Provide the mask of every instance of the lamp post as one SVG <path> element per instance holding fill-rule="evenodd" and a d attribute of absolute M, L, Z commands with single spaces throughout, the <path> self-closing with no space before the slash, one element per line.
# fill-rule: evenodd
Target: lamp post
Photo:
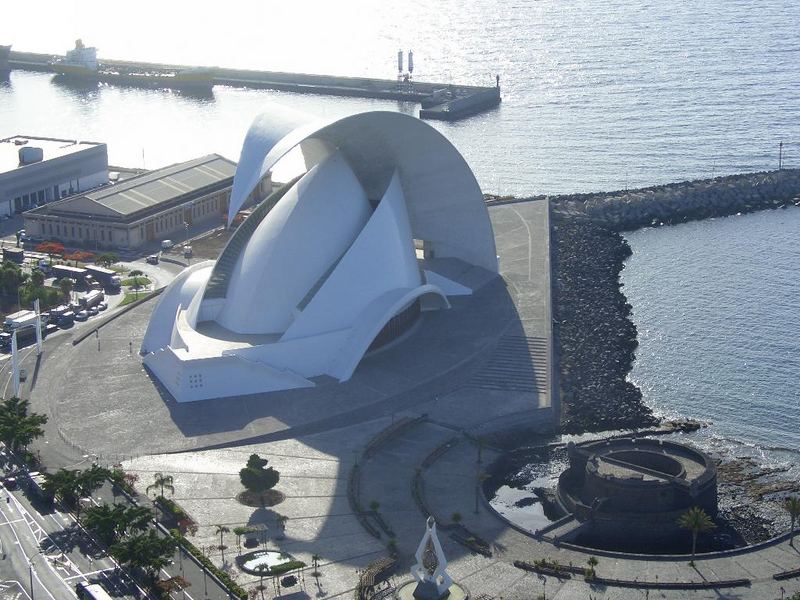
<path fill-rule="evenodd" d="M 33 581 L 33 572 L 32 565 L 33 567 L 33 562 L 37 557 L 42 555 L 42 551 L 36 553 L 28 559 L 29 573 L 30 598 L 30 600 L 35 600 Z"/>

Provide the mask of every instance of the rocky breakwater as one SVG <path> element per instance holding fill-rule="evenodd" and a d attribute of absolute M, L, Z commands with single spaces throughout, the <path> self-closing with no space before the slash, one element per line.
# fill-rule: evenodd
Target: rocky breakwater
<path fill-rule="evenodd" d="M 631 307 L 622 291 L 619 275 L 631 251 L 620 232 L 647 226 L 675 223 L 800 204 L 800 168 L 777 171 L 725 176 L 707 180 L 677 183 L 628 191 L 569 195 L 550 198 L 554 333 L 554 341 L 557 353 L 562 404 L 562 431 L 568 433 L 649 427 L 659 422 L 642 400 L 641 391 L 626 379 L 638 345 L 636 328 L 629 318 Z M 489 198 L 489 202 L 501 202 L 509 199 Z"/>
<path fill-rule="evenodd" d="M 683 182 L 632 190 L 605 193 L 581 194 L 558 197 L 552 200 L 561 212 L 584 217 L 618 231 L 633 230 L 641 227 L 677 223 L 713 217 L 719 217 L 796 204 L 800 205 L 800 169 L 784 169 L 777 171 L 752 173 L 717 177 L 712 179 Z"/>
<path fill-rule="evenodd" d="M 643 402 L 641 390 L 625 379 L 634 359 L 634 353 L 638 343 L 636 327 L 629 318 L 631 308 L 620 288 L 619 275 L 624 261 L 631 253 L 629 246 L 619 233 L 593 223 L 553 211 L 551 243 L 553 280 L 553 328 L 558 360 L 562 412 L 561 419 L 562 432 L 569 433 L 640 428 L 654 425 L 659 421 Z"/>

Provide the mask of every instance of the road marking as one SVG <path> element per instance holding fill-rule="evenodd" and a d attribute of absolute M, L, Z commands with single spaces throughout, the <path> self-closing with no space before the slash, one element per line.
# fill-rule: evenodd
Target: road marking
<path fill-rule="evenodd" d="M 94 575 L 105 573 L 111 571 L 115 571 L 118 569 L 115 567 L 109 567 L 107 568 L 98 570 L 86 573 L 80 573 L 80 574 L 64 578 L 64 581 L 70 581 L 81 577 L 86 578 L 90 577 Z"/>
<path fill-rule="evenodd" d="M 21 519 L 16 519 L 12 521 L 5 520 L 7 521 L 3 523 L 0 523 L 0 526 L 5 525 L 9 525 L 20 522 L 24 521 L 24 519 L 20 518 Z"/>
<path fill-rule="evenodd" d="M 31 567 L 31 574 L 34 575 L 39 584 L 45 591 L 52 600 L 56 600 L 48 588 L 44 586 L 35 569 L 32 568 L 32 563 L 33 557 L 29 557 L 25 551 L 24 547 L 22 545 L 16 530 L 13 526 L 10 529 L 14 535 L 16 542 L 20 547 L 22 554 Z M 14 505 L 16 506 L 18 511 L 22 512 L 22 508 L 19 504 L 19 501 L 15 498 L 13 494 L 9 494 L 9 497 L 14 501 Z M 6 522 L 10 522 L 4 511 L 0 510 L 0 515 L 1 513 Z M 76 594 L 67 585 L 67 589 L 74 595 Z M 25 591 L 23 586 L 19 587 Z"/>

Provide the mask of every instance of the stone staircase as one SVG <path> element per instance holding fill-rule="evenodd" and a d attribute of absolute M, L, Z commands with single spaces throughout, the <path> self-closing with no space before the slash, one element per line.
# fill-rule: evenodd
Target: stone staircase
<path fill-rule="evenodd" d="M 506 335 L 500 339 L 488 362 L 468 380 L 468 386 L 484 389 L 535 393 L 547 391 L 548 365 L 548 343 L 544 338 L 516 335 Z"/>
<path fill-rule="evenodd" d="M 231 238 L 219 257 L 211 275 L 204 294 L 204 299 L 219 298 L 225 298 L 232 273 L 242 251 L 259 225 L 270 211 L 277 203 L 292 187 L 300 179 L 297 177 L 274 192 L 265 199 L 238 228 Z"/>

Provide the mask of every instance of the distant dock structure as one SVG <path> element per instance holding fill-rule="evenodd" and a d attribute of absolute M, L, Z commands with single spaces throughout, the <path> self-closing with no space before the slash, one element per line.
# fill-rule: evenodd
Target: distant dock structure
<path fill-rule="evenodd" d="M 499 75 L 494 86 L 478 86 L 414 81 L 412 77 L 414 67 L 413 52 L 408 52 L 408 72 L 403 74 L 402 55 L 402 50 L 398 54 L 398 80 L 279 72 L 222 68 L 214 68 L 213 84 L 237 87 L 268 89 L 298 93 L 391 100 L 421 104 L 419 118 L 449 121 L 455 121 L 492 109 L 501 102 Z M 58 55 L 10 51 L 7 63 L 10 69 L 52 72 L 52 64 L 64 58 Z M 102 65 L 109 68 L 161 71 L 190 69 L 195 67 L 176 65 L 115 60 L 103 60 Z"/>

